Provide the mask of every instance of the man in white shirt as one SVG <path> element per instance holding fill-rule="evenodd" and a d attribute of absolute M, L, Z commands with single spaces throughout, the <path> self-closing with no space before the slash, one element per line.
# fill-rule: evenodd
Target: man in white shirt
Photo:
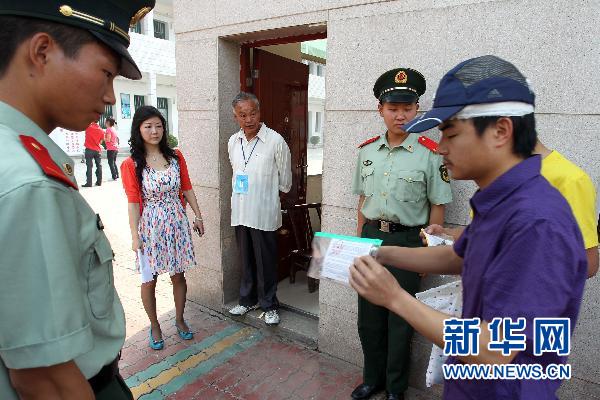
<path fill-rule="evenodd" d="M 264 312 L 264 317 L 266 325 L 277 325 L 280 320 L 277 309 L 279 305 L 276 295 L 277 285 L 277 247 L 276 230 L 282 225 L 279 192 L 289 193 L 292 183 L 290 150 L 283 137 L 260 121 L 260 108 L 258 99 L 253 94 L 240 92 L 232 102 L 234 117 L 240 126 L 240 130 L 229 138 L 228 152 L 233 171 L 232 182 L 233 191 L 231 201 L 231 224 L 234 228 L 237 242 L 241 253 L 242 273 L 239 304 L 228 311 L 231 314 L 240 316 L 260 307 Z"/>

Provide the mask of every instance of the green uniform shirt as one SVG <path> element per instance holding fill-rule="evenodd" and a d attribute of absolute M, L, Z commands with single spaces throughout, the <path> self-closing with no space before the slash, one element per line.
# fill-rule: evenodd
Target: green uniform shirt
<path fill-rule="evenodd" d="M 92 377 L 105 365 L 114 360 L 123 345 L 125 337 L 125 322 L 123 309 L 113 284 L 112 251 L 109 242 L 99 226 L 98 217 L 78 192 L 64 183 L 46 176 L 39 165 L 27 151 L 19 139 L 19 135 L 32 136 L 47 149 L 54 162 L 64 170 L 68 170 L 67 164 L 73 167 L 72 161 L 36 124 L 14 108 L 0 101 L 0 240 L 2 251 L 0 255 L 0 315 L 2 319 L 0 331 L 0 400 L 11 400 L 17 397 L 9 382 L 7 368 L 18 369 L 48 366 L 74 360 L 87 379 Z"/>
<path fill-rule="evenodd" d="M 385 220 L 409 226 L 427 225 L 429 218 L 430 204 L 441 205 L 453 201 L 446 170 L 441 168 L 441 157 L 422 145 L 418 141 L 418 135 L 410 134 L 401 145 L 391 148 L 384 133 L 375 141 L 364 146 L 360 150 L 353 181 L 353 193 L 366 196 L 361 211 L 366 218 L 374 220 Z"/>

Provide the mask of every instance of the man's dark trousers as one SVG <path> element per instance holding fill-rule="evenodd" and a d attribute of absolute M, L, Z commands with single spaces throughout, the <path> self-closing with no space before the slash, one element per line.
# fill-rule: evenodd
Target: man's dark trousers
<path fill-rule="evenodd" d="M 263 311 L 270 311 L 278 308 L 279 304 L 276 296 L 277 284 L 277 240 L 275 231 L 264 231 L 244 226 L 235 226 L 235 231 L 236 239 L 241 256 L 242 272 L 242 277 L 240 287 L 240 297 L 239 304 L 247 307 L 251 307 L 258 303 Z"/>
<path fill-rule="evenodd" d="M 101 184 L 102 180 L 102 172 L 101 157 L 100 152 L 86 148 L 84 152 L 86 163 L 86 185 L 92 185 L 92 159 L 95 163 L 96 167 L 96 184 Z"/>
<path fill-rule="evenodd" d="M 410 345 L 413 332 L 412 328 L 405 320 L 383 307 L 377 306 L 358 296 L 358 330 L 364 356 L 363 383 L 384 388 L 390 393 L 399 394 L 407 390 L 410 358 Z M 382 232 L 375 226 L 364 224 L 361 237 L 383 239 L 383 245 L 393 245 L 405 247 L 421 247 L 422 243 L 419 237 L 420 226 L 404 231 L 389 233 Z M 403 288 L 413 296 L 419 289 L 420 278 L 417 273 L 401 270 L 397 268 L 386 266 Z"/>

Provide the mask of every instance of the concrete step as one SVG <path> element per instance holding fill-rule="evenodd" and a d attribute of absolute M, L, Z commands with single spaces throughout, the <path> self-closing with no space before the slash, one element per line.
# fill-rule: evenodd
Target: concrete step
<path fill-rule="evenodd" d="M 240 317 L 232 316 L 227 311 L 237 305 L 237 302 L 232 302 L 224 305 L 222 310 L 224 315 L 233 320 L 253 326 L 264 332 L 285 338 L 299 343 L 308 348 L 315 350 L 317 349 L 318 333 L 318 318 L 309 314 L 283 306 L 279 309 L 279 313 L 281 321 L 279 325 L 275 326 L 267 326 L 261 316 L 263 312 L 261 309 L 248 312 L 246 315 Z"/>

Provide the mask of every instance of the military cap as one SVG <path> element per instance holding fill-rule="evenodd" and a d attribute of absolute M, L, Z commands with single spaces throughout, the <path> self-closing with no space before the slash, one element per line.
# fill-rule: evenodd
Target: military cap
<path fill-rule="evenodd" d="M 117 53 L 121 58 L 121 69 L 119 73 L 125 77 L 132 79 L 141 79 L 141 73 L 127 49 L 130 43 L 129 27 L 134 25 L 154 7 L 156 0 L 104 0 L 100 1 L 84 0 L 1 0 L 0 5 L 0 15 L 8 15 L 42 19 L 81 28 L 87 30 L 101 42 Z"/>
<path fill-rule="evenodd" d="M 386 72 L 379 77 L 375 83 L 373 90 L 374 96 L 378 99 L 380 103 L 390 102 L 395 103 L 410 103 L 418 101 L 419 97 L 426 91 L 426 82 L 424 76 L 419 72 L 410 68 L 396 68 Z"/>

